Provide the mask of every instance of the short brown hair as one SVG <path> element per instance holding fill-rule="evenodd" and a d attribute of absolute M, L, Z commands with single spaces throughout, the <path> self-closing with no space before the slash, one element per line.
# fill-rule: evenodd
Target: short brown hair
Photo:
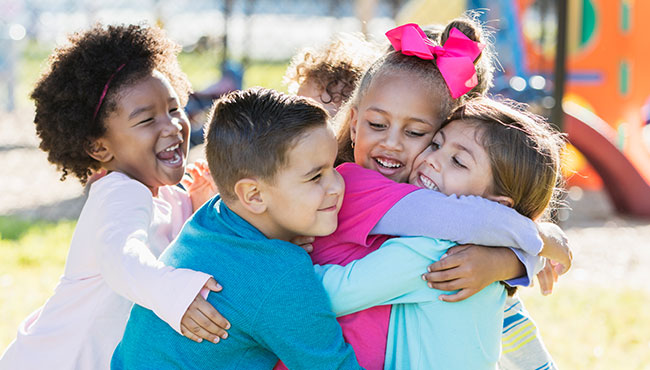
<path fill-rule="evenodd" d="M 557 197 L 561 185 L 560 155 L 564 145 L 564 136 L 548 124 L 542 117 L 525 111 L 522 106 L 511 101 L 498 102 L 487 98 L 477 98 L 469 101 L 454 111 L 443 125 L 455 120 L 462 120 L 467 123 L 476 125 L 479 129 L 478 138 L 488 154 L 493 178 L 491 194 L 510 197 L 513 201 L 513 208 L 521 214 L 532 219 L 540 218 Z"/>
<path fill-rule="evenodd" d="M 336 116 L 338 149 L 337 165 L 346 162 L 354 162 L 354 152 L 351 145 L 350 128 L 351 110 L 358 106 L 370 87 L 373 79 L 382 74 L 403 71 L 414 73 L 429 85 L 432 91 L 447 92 L 448 88 L 434 61 L 421 59 L 415 56 L 408 56 L 394 50 L 391 46 L 386 54 L 372 64 L 364 74 L 351 97 Z M 457 99 L 453 99 L 449 93 L 438 94 L 442 99 L 437 102 L 430 103 L 440 105 L 440 121 L 444 120 L 451 112 L 455 108 L 467 100 L 485 94 L 492 85 L 494 66 L 494 53 L 488 39 L 488 33 L 479 22 L 476 14 L 469 13 L 451 21 L 444 27 L 435 25 L 426 26 L 422 29 L 434 45 L 443 45 L 447 40 L 452 29 L 457 28 L 473 41 L 480 42 L 486 45 L 481 53 L 474 62 L 476 68 L 478 83 L 472 90 Z"/>
<path fill-rule="evenodd" d="M 271 182 L 280 167 L 286 164 L 288 152 L 308 129 L 327 124 L 328 114 L 323 108 L 310 99 L 284 94 L 273 90 L 261 88 L 252 88 L 242 91 L 234 91 L 219 99 L 213 107 L 206 137 L 206 156 L 211 173 L 223 199 L 227 201 L 236 199 L 233 186 L 242 178 L 255 177 Z"/>

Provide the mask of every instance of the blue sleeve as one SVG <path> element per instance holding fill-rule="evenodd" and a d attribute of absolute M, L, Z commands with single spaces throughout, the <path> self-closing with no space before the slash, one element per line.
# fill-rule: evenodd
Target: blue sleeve
<path fill-rule="evenodd" d="M 421 277 L 429 264 L 439 259 L 454 243 L 442 240 L 422 237 L 392 239 L 386 242 L 377 250 L 358 260 L 351 262 L 345 266 L 333 265 L 314 266 L 317 276 L 321 281 L 330 299 L 331 307 L 338 317 L 378 305 L 390 304 L 428 302 L 437 299 L 439 294 L 450 293 L 428 288 Z"/>
<path fill-rule="evenodd" d="M 329 306 L 328 300 L 322 286 L 316 278 L 311 263 L 305 261 L 295 268 L 288 271 L 274 283 L 257 316 L 253 322 L 256 340 L 275 354 L 289 369 L 361 369 L 351 346 L 344 342 L 342 330 Z"/>
<path fill-rule="evenodd" d="M 478 196 L 447 196 L 439 192 L 426 189 L 420 189 L 409 194 L 396 203 L 380 220 L 370 233 L 405 236 L 426 236 L 454 241 L 460 244 L 470 244 L 511 247 L 528 272 L 526 276 L 506 281 L 511 285 L 529 285 L 530 279 L 535 274 L 534 267 L 539 261 L 537 254 L 541 251 L 543 244 L 534 222 L 528 218 L 521 215 L 511 208 Z M 523 251 L 519 254 L 515 249 Z"/>

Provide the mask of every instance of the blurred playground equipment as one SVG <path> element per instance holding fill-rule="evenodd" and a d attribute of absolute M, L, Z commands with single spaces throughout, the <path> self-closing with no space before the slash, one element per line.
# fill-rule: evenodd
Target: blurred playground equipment
<path fill-rule="evenodd" d="M 484 9 L 481 19 L 496 30 L 496 47 L 503 70 L 496 80 L 493 92 L 530 103 L 531 107 L 549 115 L 554 109 L 561 114 L 553 116 L 555 121 L 568 136 L 571 145 L 566 153 L 568 184 L 590 189 L 604 188 L 618 212 L 635 216 L 650 217 L 650 74 L 643 69 L 650 54 L 650 42 L 643 26 L 650 9 L 650 1 L 620 0 L 491 0 L 415 0 L 403 7 L 397 22 L 441 23 L 467 9 Z M 555 104 L 558 98 L 563 104 Z"/>

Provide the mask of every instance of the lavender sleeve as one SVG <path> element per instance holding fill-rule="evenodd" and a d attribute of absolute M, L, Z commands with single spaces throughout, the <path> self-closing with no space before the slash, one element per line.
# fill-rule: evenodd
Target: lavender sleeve
<path fill-rule="evenodd" d="M 528 218 L 521 215 L 511 208 L 478 196 L 447 196 L 439 192 L 426 189 L 419 189 L 407 195 L 397 202 L 379 221 L 372 230 L 370 234 L 381 234 L 401 236 L 425 236 L 453 241 L 462 244 L 473 244 L 510 247 L 525 267 L 527 275 L 506 281 L 511 285 L 528 286 L 536 273 L 536 270 L 541 263 L 537 254 L 541 251 L 543 244 L 534 222 Z"/>

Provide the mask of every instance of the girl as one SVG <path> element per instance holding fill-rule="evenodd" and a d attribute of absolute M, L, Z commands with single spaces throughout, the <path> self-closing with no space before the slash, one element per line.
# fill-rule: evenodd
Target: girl
<path fill-rule="evenodd" d="M 64 179 L 71 172 L 84 184 L 92 171 L 104 169 L 109 173 L 93 183 L 73 235 L 64 273 L 52 297 L 21 324 L 16 340 L 10 345 L 0 360 L 0 369 L 18 369 L 53 368 L 60 369 L 107 369 L 114 349 L 121 337 L 133 301 L 151 309 L 178 332 L 198 341 L 204 338 L 217 342 L 219 337 L 225 338 L 229 323 L 208 304 L 199 293 L 203 287 L 218 292 L 221 288 L 210 276 L 196 271 L 170 268 L 157 261 L 157 257 L 176 235 L 193 210 L 211 195 L 213 190 L 201 172 L 206 169 L 200 165 L 191 170 L 196 179 L 184 181 L 191 196 L 174 185 L 183 177 L 189 145 L 189 123 L 183 111 L 190 87 L 186 76 L 180 71 L 176 57 L 180 47 L 165 37 L 160 29 L 133 25 L 123 26 L 96 27 L 70 38 L 71 45 L 56 50 L 50 59 L 50 67 L 37 84 L 32 96 L 36 104 L 35 124 L 41 141 L 40 148 L 48 153 L 48 159 L 62 170 Z"/>
<path fill-rule="evenodd" d="M 348 313 L 379 304 L 393 304 L 389 329 L 385 369 L 494 369 L 499 357 L 499 340 L 503 323 L 505 292 L 501 284 L 493 283 L 468 299 L 454 304 L 436 301 L 443 292 L 428 288 L 419 273 L 433 260 L 438 260 L 454 243 L 438 239 L 418 237 L 391 239 L 366 257 L 343 266 L 329 265 L 316 268 L 330 294 L 332 306 L 336 313 Z M 477 98 L 456 110 L 434 137 L 432 145 L 416 158 L 409 180 L 411 184 L 432 189 L 446 195 L 469 196 L 480 196 L 511 207 L 524 216 L 534 219 L 540 218 L 552 200 L 559 177 L 559 155 L 563 143 L 560 135 L 541 119 L 513 108 L 484 98 Z M 541 254 L 553 258 L 562 258 L 563 251 L 546 246 Z"/>
<path fill-rule="evenodd" d="M 444 296 L 445 300 L 459 300 L 475 293 L 492 282 L 527 275 L 509 283 L 527 285 L 539 260 L 535 256 L 543 247 L 533 223 L 512 211 L 483 199 L 472 197 L 445 197 L 440 194 L 393 183 L 389 185 L 373 182 L 372 175 L 357 166 L 346 165 L 338 167 L 346 180 L 345 200 L 339 218 L 339 227 L 333 235 L 315 240 L 312 258 L 316 264 L 345 264 L 362 257 L 378 248 L 388 237 L 370 234 L 415 235 L 430 235 L 466 243 L 471 241 L 485 245 L 503 245 L 518 246 L 528 252 L 498 248 L 472 248 L 470 269 L 466 265 L 444 271 L 445 276 L 454 278 L 451 283 L 445 283 L 445 289 L 461 289 L 454 296 Z M 488 47 L 466 56 L 475 63 L 476 71 L 466 75 L 466 80 L 475 80 L 469 88 L 459 93 L 455 86 L 454 99 L 440 70 L 430 61 L 392 51 L 379 60 L 366 72 L 353 96 L 338 117 L 343 123 L 340 132 L 339 162 L 354 161 L 359 165 L 376 171 L 393 180 L 407 181 L 415 157 L 428 146 L 433 135 L 453 107 L 469 97 L 483 94 L 490 84 L 492 71 Z M 353 346 L 362 366 L 372 369 L 382 369 L 390 306 L 379 306 L 339 319 L 347 339 Z M 442 44 L 447 48 L 447 40 L 458 37 L 458 29 L 475 41 L 481 40 L 480 28 L 467 19 L 452 21 L 442 33 L 430 32 L 423 48 Z M 526 264 L 525 272 L 518 258 Z M 404 215 L 408 216 L 409 223 L 405 224 Z"/>
<path fill-rule="evenodd" d="M 328 45 L 315 50 L 308 48 L 301 51 L 293 57 L 283 79 L 287 86 L 290 93 L 311 98 L 321 104 L 333 118 L 341 106 L 350 96 L 354 90 L 357 83 L 367 68 L 382 55 L 379 46 L 364 39 L 362 35 L 346 33 L 341 33 L 332 38 Z"/>

